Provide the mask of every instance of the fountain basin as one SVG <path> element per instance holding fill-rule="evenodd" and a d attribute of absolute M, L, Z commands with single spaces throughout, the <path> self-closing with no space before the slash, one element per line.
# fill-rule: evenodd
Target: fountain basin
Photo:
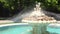
<path fill-rule="evenodd" d="M 60 34 L 60 24 L 56 23 L 57 24 L 49 24 L 47 27 L 47 31 L 51 33 L 49 34 Z"/>
<path fill-rule="evenodd" d="M 27 23 L 13 23 L 15 24 L 10 24 L 0 25 L 0 34 L 32 34 L 31 30 L 32 32 L 32 27 Z"/>
<path fill-rule="evenodd" d="M 48 23 L 30 23 L 33 28 L 33 34 L 44 34 L 42 33 L 46 34 L 47 26 L 50 24 Z"/>
<path fill-rule="evenodd" d="M 33 34 L 46 34 L 47 26 L 51 23 L 55 23 L 57 21 L 38 21 L 40 22 L 36 21 L 29 21 L 23 20 L 23 22 L 29 23 L 33 28 Z"/>

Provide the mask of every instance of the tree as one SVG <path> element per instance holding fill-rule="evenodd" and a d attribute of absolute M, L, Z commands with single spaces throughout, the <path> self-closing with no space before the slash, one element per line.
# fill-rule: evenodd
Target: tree
<path fill-rule="evenodd" d="M 60 11 L 60 0 L 40 0 L 41 4 L 41 7 L 46 10 L 53 12 L 59 13 Z"/>

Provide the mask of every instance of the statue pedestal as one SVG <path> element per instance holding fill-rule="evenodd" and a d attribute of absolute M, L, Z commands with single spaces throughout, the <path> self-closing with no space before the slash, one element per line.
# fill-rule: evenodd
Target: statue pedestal
<path fill-rule="evenodd" d="M 33 34 L 41 34 L 46 33 L 47 27 L 51 22 L 50 23 L 48 22 L 45 23 L 43 22 L 39 23 L 30 23 L 30 24 L 33 28 Z"/>

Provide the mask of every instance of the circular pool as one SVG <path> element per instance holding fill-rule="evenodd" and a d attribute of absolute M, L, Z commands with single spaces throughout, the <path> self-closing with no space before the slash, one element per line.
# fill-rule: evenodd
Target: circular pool
<path fill-rule="evenodd" d="M 11 25 L 6 26 L 8 25 L 2 26 L 0 26 L 0 34 L 32 34 L 32 33 L 31 30 L 32 32 L 32 27 L 29 25 L 25 24 L 21 25 L 22 24 L 18 25 L 20 24 L 14 25 L 9 24 Z"/>

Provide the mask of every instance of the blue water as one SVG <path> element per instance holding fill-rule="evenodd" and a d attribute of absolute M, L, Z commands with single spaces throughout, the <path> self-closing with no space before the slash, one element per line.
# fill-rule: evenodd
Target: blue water
<path fill-rule="evenodd" d="M 0 27 L 0 34 L 32 34 L 32 33 L 31 30 L 32 32 L 32 27 L 31 26 L 27 26 L 15 25 L 17 26 L 12 26 Z"/>
<path fill-rule="evenodd" d="M 60 27 L 47 27 L 47 31 L 51 33 L 49 34 L 60 34 Z"/>

